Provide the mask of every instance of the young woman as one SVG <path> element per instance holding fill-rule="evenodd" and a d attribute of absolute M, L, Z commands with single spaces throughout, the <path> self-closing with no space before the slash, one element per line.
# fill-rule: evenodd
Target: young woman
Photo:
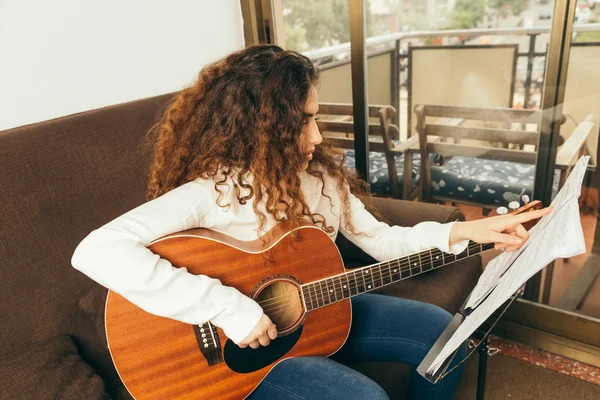
<path fill-rule="evenodd" d="M 176 97 L 152 131 L 155 135 L 154 159 L 150 168 L 148 192 L 151 200 L 91 233 L 77 248 L 72 260 L 73 266 L 150 313 L 197 325 L 210 320 L 240 347 L 268 346 L 277 334 L 276 328 L 258 304 L 235 289 L 207 276 L 189 274 L 185 268 L 176 268 L 145 247 L 152 241 L 167 234 L 196 227 L 205 227 L 241 240 L 256 240 L 280 221 L 308 219 L 334 238 L 340 232 L 374 258 L 384 260 L 435 247 L 446 252 L 461 253 L 470 239 L 482 243 L 496 242 L 496 247 L 511 251 L 521 246 L 528 236 L 520 223 L 542 216 L 546 211 L 529 213 L 525 216 L 504 216 L 475 221 L 444 224 L 425 222 L 411 228 L 390 226 L 375 219 L 355 196 L 360 187 L 343 169 L 340 155 L 323 143 L 316 120 L 319 109 L 316 86 L 319 72 L 307 57 L 272 45 L 261 45 L 238 51 L 202 70 L 197 81 Z M 251 399 L 386 399 L 386 393 L 371 380 L 337 361 L 395 361 L 418 365 L 450 320 L 451 314 L 433 305 L 376 294 L 363 294 L 352 299 L 353 323 L 347 342 L 333 358 L 303 357 L 286 360 L 277 365 L 251 395 Z M 435 386 L 415 373 L 411 379 L 411 396 L 420 399 L 451 399 L 461 374 L 457 371 Z"/>

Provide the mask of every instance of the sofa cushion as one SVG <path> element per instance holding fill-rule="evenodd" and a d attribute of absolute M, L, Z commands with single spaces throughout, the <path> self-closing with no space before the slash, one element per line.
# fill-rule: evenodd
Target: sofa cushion
<path fill-rule="evenodd" d="M 50 338 L 41 342 L 31 345 L 20 351 L 9 353 L 0 357 L 0 377 L 1 397 L 8 399 L 28 399 L 37 400 L 50 399 L 72 400 L 86 399 L 90 400 L 111 398 L 106 394 L 104 383 L 91 367 L 80 358 L 77 348 L 70 336 L 59 336 Z"/>

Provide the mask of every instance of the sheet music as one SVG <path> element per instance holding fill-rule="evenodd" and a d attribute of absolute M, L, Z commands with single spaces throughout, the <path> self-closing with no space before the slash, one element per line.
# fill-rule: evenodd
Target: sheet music
<path fill-rule="evenodd" d="M 564 186 L 556 197 L 552 204 L 553 208 L 552 212 L 542 218 L 530 231 L 530 238 L 515 255 L 503 254 L 496 258 L 487 278 L 480 282 L 477 286 L 482 285 L 481 291 L 490 287 L 493 289 L 489 294 L 465 319 L 451 338 L 442 349 L 428 369 L 428 373 L 435 374 L 446 359 L 497 309 L 505 302 L 530 278 L 550 262 L 557 258 L 571 257 L 586 252 L 585 242 L 580 220 L 578 200 L 585 171 L 589 157 L 582 157 L 577 163 Z M 504 276 L 499 272 L 504 271 Z"/>
<path fill-rule="evenodd" d="M 481 276 L 468 301 L 465 307 L 473 309 L 478 306 L 485 298 L 496 286 L 504 273 L 530 244 L 535 236 L 544 229 L 546 225 L 558 211 L 562 207 L 563 207 L 573 198 L 577 199 L 580 194 L 582 181 L 586 170 L 589 157 L 581 157 L 575 166 L 572 172 L 552 203 L 553 211 L 547 216 L 543 218 L 529 231 L 530 235 L 530 239 L 518 250 L 513 252 L 501 254 L 489 262 L 484 272 Z"/>

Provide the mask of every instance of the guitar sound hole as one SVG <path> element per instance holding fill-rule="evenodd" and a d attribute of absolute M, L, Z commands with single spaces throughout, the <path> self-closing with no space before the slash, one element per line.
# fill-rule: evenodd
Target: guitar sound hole
<path fill-rule="evenodd" d="M 299 321 L 303 317 L 304 313 L 300 297 L 298 286 L 288 281 L 275 281 L 261 291 L 256 298 L 256 300 L 266 314 L 276 326 L 279 333 L 285 333 Z"/>

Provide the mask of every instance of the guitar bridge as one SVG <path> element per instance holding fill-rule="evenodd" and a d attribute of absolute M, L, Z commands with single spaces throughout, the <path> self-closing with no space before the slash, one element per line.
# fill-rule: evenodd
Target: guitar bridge
<path fill-rule="evenodd" d="M 212 366 L 224 361 L 223 358 L 217 328 L 209 322 L 202 324 L 193 326 L 195 337 L 200 351 L 207 361 L 209 366 Z"/>

